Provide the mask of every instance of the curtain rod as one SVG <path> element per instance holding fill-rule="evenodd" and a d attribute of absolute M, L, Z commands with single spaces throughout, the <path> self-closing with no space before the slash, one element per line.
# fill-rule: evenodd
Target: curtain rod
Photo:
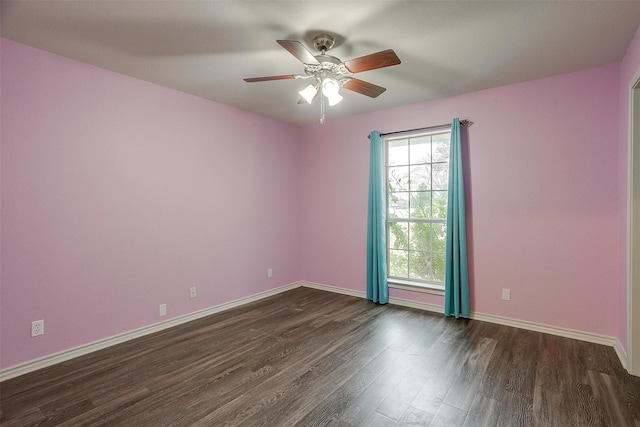
<path fill-rule="evenodd" d="M 379 134 L 382 136 L 404 133 L 414 132 L 419 131 L 425 131 L 439 129 L 452 126 L 449 124 L 444 124 L 442 125 L 419 128 L 407 130 L 384 133 Z M 467 119 L 462 119 L 464 120 L 460 120 L 460 125 L 467 127 L 469 127 L 475 123 Z M 371 136 L 366 136 L 369 138 Z"/>

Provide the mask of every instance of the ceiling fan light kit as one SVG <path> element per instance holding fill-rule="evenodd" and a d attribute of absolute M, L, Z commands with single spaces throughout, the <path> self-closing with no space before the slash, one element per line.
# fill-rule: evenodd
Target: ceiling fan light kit
<path fill-rule="evenodd" d="M 324 98 L 326 97 L 330 107 L 338 104 L 344 98 L 339 93 L 341 87 L 374 98 L 383 93 L 386 89 L 351 76 L 356 73 L 400 64 L 400 60 L 394 51 L 390 49 L 343 62 L 339 59 L 326 53 L 335 43 L 333 36 L 325 34 L 315 36 L 313 40 L 314 48 L 321 53 L 314 56 L 301 42 L 294 40 L 278 40 L 277 42 L 304 64 L 305 75 L 285 75 L 249 78 L 245 78 L 245 82 L 256 82 L 277 80 L 304 79 L 314 78 L 315 82 L 298 92 L 303 100 L 310 104 L 314 101 L 318 93 L 321 93 L 321 115 L 320 122 L 324 125 Z"/>

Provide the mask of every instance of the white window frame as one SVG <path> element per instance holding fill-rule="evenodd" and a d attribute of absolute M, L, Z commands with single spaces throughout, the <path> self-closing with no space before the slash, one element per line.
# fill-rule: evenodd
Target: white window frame
<path fill-rule="evenodd" d="M 387 279 L 389 287 L 399 289 L 429 293 L 440 295 L 444 295 L 444 282 L 436 282 L 416 280 L 390 276 L 390 228 L 389 224 L 393 222 L 417 222 L 446 224 L 446 218 L 442 219 L 438 218 L 396 218 L 390 219 L 388 214 L 389 210 L 389 196 L 388 192 L 389 186 L 389 142 L 394 140 L 414 138 L 423 136 L 448 133 L 450 134 L 451 130 L 449 125 L 446 126 L 417 131 L 402 132 L 394 133 L 384 137 L 384 142 L 385 190 L 385 219 L 387 266 Z"/>

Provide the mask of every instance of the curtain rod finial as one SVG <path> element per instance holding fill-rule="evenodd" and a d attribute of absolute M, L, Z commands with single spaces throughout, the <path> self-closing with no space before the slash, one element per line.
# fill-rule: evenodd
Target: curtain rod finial
<path fill-rule="evenodd" d="M 475 123 L 471 121 L 466 119 L 464 119 L 460 121 L 460 123 L 462 126 L 469 127 Z"/>

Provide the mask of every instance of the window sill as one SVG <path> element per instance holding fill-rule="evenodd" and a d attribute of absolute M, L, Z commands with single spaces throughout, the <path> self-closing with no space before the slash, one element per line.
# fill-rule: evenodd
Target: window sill
<path fill-rule="evenodd" d="M 388 284 L 389 288 L 399 289 L 411 291 L 415 292 L 419 292 L 443 296 L 444 294 L 444 286 L 440 285 L 436 285 L 423 283 L 419 283 L 407 281 L 396 279 L 388 279 Z"/>

